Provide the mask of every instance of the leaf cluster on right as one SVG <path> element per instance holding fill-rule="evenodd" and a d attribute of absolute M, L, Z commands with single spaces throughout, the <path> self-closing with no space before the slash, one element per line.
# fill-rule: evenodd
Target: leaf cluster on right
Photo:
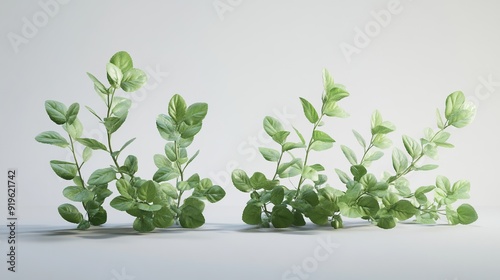
<path fill-rule="evenodd" d="M 258 149 L 265 160 L 275 163 L 275 170 L 269 176 L 259 171 L 249 175 L 245 170 L 237 169 L 232 172 L 232 182 L 237 189 L 250 194 L 250 199 L 243 210 L 242 219 L 246 224 L 280 228 L 306 225 L 305 217 L 317 225 L 331 224 L 334 228 L 343 228 L 343 217 L 364 219 L 370 221 L 381 228 L 388 229 L 395 227 L 397 222 L 414 218 L 417 223 L 433 224 L 443 215 L 450 224 L 470 224 L 477 220 L 477 213 L 470 204 L 454 205 L 459 200 L 469 198 L 470 182 L 462 180 L 452 183 L 445 176 L 438 176 L 434 182 L 425 186 L 419 186 L 414 192 L 410 187 L 410 182 L 406 177 L 410 172 L 432 170 L 439 166 L 432 164 L 419 164 L 423 158 L 437 159 L 438 148 L 451 148 L 449 127 L 461 128 L 471 123 L 475 114 L 475 107 L 466 101 L 463 93 L 458 91 L 451 94 L 446 98 L 444 116 L 437 110 L 437 125 L 436 129 L 426 128 L 423 137 L 418 140 L 406 135 L 402 136 L 403 150 L 395 147 L 392 151 L 392 171 L 384 172 L 380 179 L 369 171 L 370 164 L 384 156 L 383 150 L 392 146 L 392 142 L 387 135 L 394 131 L 395 127 L 391 122 L 384 120 L 378 111 L 374 112 L 371 119 L 370 137 L 368 141 L 357 130 L 352 131 L 362 150 L 361 156 L 348 146 L 340 145 L 341 150 L 350 164 L 348 172 L 335 168 L 335 172 L 345 186 L 343 189 L 334 188 L 328 182 L 327 172 L 321 163 L 310 162 L 310 154 L 332 148 L 336 140 L 324 129 L 326 118 L 349 116 L 337 103 L 349 95 L 344 86 L 336 83 L 326 69 L 323 73 L 324 92 L 321 101 L 321 106 L 317 109 L 306 98 L 300 98 L 305 117 L 312 127 L 307 138 L 298 129 L 293 128 L 297 141 L 290 140 L 292 131 L 286 130 L 279 120 L 269 116 L 265 117 L 263 124 L 265 130 L 275 143 L 276 148 L 262 147 Z M 298 178 L 294 185 L 291 178 Z"/>

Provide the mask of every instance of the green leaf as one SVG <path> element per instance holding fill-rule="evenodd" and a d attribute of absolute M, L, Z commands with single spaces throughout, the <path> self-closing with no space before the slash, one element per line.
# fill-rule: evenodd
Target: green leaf
<path fill-rule="evenodd" d="M 446 99 L 445 115 L 446 119 L 449 119 L 452 115 L 454 113 L 460 110 L 462 106 L 465 102 L 465 98 L 464 94 L 460 91 L 456 91 L 449 95 Z"/>
<path fill-rule="evenodd" d="M 391 207 L 392 213 L 393 213 L 395 218 L 399 220 L 406 220 L 410 218 L 416 214 L 418 210 L 416 208 L 412 203 L 407 200 L 401 200 L 397 202 Z"/>
<path fill-rule="evenodd" d="M 355 154 L 353 150 L 352 151 L 349 147 L 342 145 L 341 144 L 341 149 L 343 153 L 351 165 L 357 165 L 357 159 Z"/>
<path fill-rule="evenodd" d="M 138 217 L 134 220 L 133 225 L 134 230 L 145 233 L 146 232 L 150 232 L 154 230 L 155 228 L 154 221 L 153 223 L 153 218 L 149 216 L 140 216 L 142 217 Z"/>
<path fill-rule="evenodd" d="M 327 90 L 326 95 L 327 101 L 331 102 L 332 101 L 339 101 L 344 98 L 350 95 L 349 94 L 344 87 L 338 84 L 336 84 L 335 86 L 328 91 Z"/>
<path fill-rule="evenodd" d="M 116 172 L 111 168 L 106 168 L 102 169 L 99 169 L 94 171 L 90 176 L 88 180 L 88 184 L 91 185 L 101 185 L 106 184 L 116 179 Z"/>
<path fill-rule="evenodd" d="M 133 68 L 125 72 L 124 73 L 120 86 L 125 92 L 133 92 L 139 90 L 147 81 L 147 76 L 142 70 Z"/>
<path fill-rule="evenodd" d="M 128 71 L 133 68 L 133 62 L 131 57 L 127 52 L 123 51 L 120 51 L 116 53 L 111 57 L 110 62 L 117 66 L 124 73 Z"/>
<path fill-rule="evenodd" d="M 159 154 L 155 154 L 154 157 L 154 162 L 156 166 L 156 167 L 160 168 L 167 167 L 172 167 L 172 163 L 168 160 L 166 156 Z"/>
<path fill-rule="evenodd" d="M 310 122 L 314 124 L 320 119 L 316 110 L 310 102 L 305 99 L 301 97 L 300 99 L 301 101 L 304 113 L 304 114 L 309 121 Z"/>
<path fill-rule="evenodd" d="M 138 161 L 137 157 L 133 155 L 128 155 L 124 162 L 124 167 L 126 167 L 126 170 L 128 174 L 131 175 L 135 174 L 138 170 Z"/>
<path fill-rule="evenodd" d="M 285 228 L 291 226 L 294 220 L 294 216 L 292 213 L 286 206 L 282 205 L 277 205 L 273 207 L 271 218 L 271 222 L 275 228 Z"/>
<path fill-rule="evenodd" d="M 68 222 L 77 224 L 81 222 L 83 220 L 83 216 L 76 207 L 70 204 L 63 204 L 58 207 L 58 211 L 62 218 Z"/>
<path fill-rule="evenodd" d="M 392 141 L 383 134 L 376 134 L 373 141 L 373 145 L 378 148 L 383 149 L 389 148 L 392 144 Z"/>
<path fill-rule="evenodd" d="M 359 134 L 356 130 L 352 130 L 353 133 L 356 139 L 361 146 L 365 149 L 366 149 L 366 142 L 360 133 Z"/>
<path fill-rule="evenodd" d="M 208 201 L 212 203 L 214 203 L 220 201 L 226 194 L 223 188 L 217 185 L 214 185 L 206 190 L 205 194 L 204 194 Z"/>
<path fill-rule="evenodd" d="M 79 110 L 80 107 L 78 103 L 73 103 L 68 109 L 66 113 L 66 123 L 70 125 L 73 124 L 73 123 L 77 117 Z"/>
<path fill-rule="evenodd" d="M 283 145 L 286 141 L 286 140 L 290 133 L 289 131 L 279 131 L 274 134 L 272 138 L 275 142 L 281 145 Z"/>
<path fill-rule="evenodd" d="M 185 123 L 189 125 L 192 125 L 201 123 L 206 116 L 207 114 L 208 108 L 208 104 L 204 103 L 194 103 L 187 108 L 184 118 Z"/>
<path fill-rule="evenodd" d="M 94 139 L 88 138 L 77 138 L 76 141 L 85 146 L 93 150 L 101 150 L 108 151 L 107 147 L 102 143 Z"/>
<path fill-rule="evenodd" d="M 334 86 L 335 85 L 333 77 L 331 75 L 327 69 L 323 69 L 323 84 L 325 93 L 329 92 Z"/>
<path fill-rule="evenodd" d="M 160 190 L 168 196 L 172 198 L 177 199 L 178 197 L 177 189 L 171 184 L 166 182 L 164 182 L 159 185 L 160 186 Z"/>
<path fill-rule="evenodd" d="M 349 116 L 349 115 L 344 109 L 339 106 L 337 102 L 332 99 L 328 99 L 323 105 L 322 108 L 322 113 L 330 117 L 334 117 L 345 118 Z"/>
<path fill-rule="evenodd" d="M 297 210 L 293 212 L 294 218 L 293 225 L 296 226 L 302 226 L 306 225 L 303 214 L 299 211 Z"/>
<path fill-rule="evenodd" d="M 201 122 L 196 124 L 191 125 L 187 125 L 184 123 L 181 124 L 179 128 L 179 132 L 181 133 L 181 137 L 184 139 L 187 139 L 192 138 L 197 134 L 199 133 L 202 127 L 202 123 Z"/>
<path fill-rule="evenodd" d="M 371 123 L 371 131 L 372 135 L 381 134 L 387 134 L 395 130 L 395 126 L 391 123 L 387 121 L 383 121 L 381 114 L 377 111 L 375 111 L 372 116 Z"/>
<path fill-rule="evenodd" d="M 159 228 L 166 228 L 174 224 L 174 214 L 167 207 L 163 207 L 161 210 L 157 211 L 154 215 L 153 222 L 154 220 L 154 225 Z"/>
<path fill-rule="evenodd" d="M 106 71 L 108 76 L 108 81 L 115 86 L 119 86 L 121 82 L 123 77 L 123 73 L 119 67 L 112 63 L 107 63 L 106 67 Z"/>
<path fill-rule="evenodd" d="M 168 141 L 178 141 L 180 137 L 180 133 L 176 130 L 176 125 L 171 117 L 163 114 L 162 114 L 157 117 L 156 124 L 158 130 L 162 138 L 163 138 Z"/>
<path fill-rule="evenodd" d="M 171 118 L 175 121 L 179 123 L 184 117 L 186 113 L 187 107 L 185 100 L 179 94 L 175 94 L 171 99 L 169 103 L 168 110 L 168 112 Z"/>
<path fill-rule="evenodd" d="M 197 228 L 201 226 L 205 223 L 205 219 L 201 211 L 198 209 L 190 205 L 183 208 L 181 213 L 179 217 L 179 220 L 182 227 L 187 228 Z"/>
<path fill-rule="evenodd" d="M 67 180 L 71 180 L 76 176 L 77 172 L 77 168 L 76 164 L 68 162 L 56 160 L 50 160 L 50 165 L 53 170 L 57 175 L 63 179 Z"/>
<path fill-rule="evenodd" d="M 111 200 L 110 205 L 114 208 L 121 211 L 126 211 L 132 208 L 136 205 L 136 203 L 133 199 L 123 196 L 117 196 Z"/>
<path fill-rule="evenodd" d="M 316 170 L 309 166 L 304 166 L 303 170 L 302 171 L 302 176 L 304 179 L 308 179 L 313 181 L 317 181 L 319 177 L 318 178 L 318 173 Z"/>
<path fill-rule="evenodd" d="M 177 160 L 176 146 L 175 145 L 173 142 L 167 142 L 165 146 L 165 154 L 167 157 L 169 161 L 174 162 Z"/>
<path fill-rule="evenodd" d="M 103 224 L 106 223 L 107 219 L 107 213 L 106 211 L 103 207 L 99 207 L 97 211 L 97 212 L 90 216 L 89 217 L 89 221 L 91 225 L 98 226 Z"/>
<path fill-rule="evenodd" d="M 94 85 L 94 88 L 96 92 L 103 94 L 108 94 L 106 87 L 93 75 L 91 73 L 87 72 L 88 77 L 91 79 Z M 89 108 L 87 107 L 87 109 L 91 109 Z"/>
<path fill-rule="evenodd" d="M 309 204 L 314 207 L 318 205 L 319 203 L 319 199 L 318 195 L 314 190 L 311 189 L 304 191 L 301 195 L 301 197 Z"/>
<path fill-rule="evenodd" d="M 86 202 L 93 199 L 94 197 L 94 193 L 84 188 L 75 186 L 68 186 L 70 187 L 66 187 L 63 191 L 63 195 L 70 200 L 77 202 Z"/>
<path fill-rule="evenodd" d="M 478 218 L 477 212 L 475 210 L 471 205 L 467 204 L 462 204 L 462 205 L 458 207 L 457 211 L 458 217 L 458 219 L 460 223 L 465 225 L 470 224 L 476 221 Z"/>
<path fill-rule="evenodd" d="M 335 142 L 335 140 L 326 133 L 318 130 L 314 130 L 316 131 L 313 131 L 313 137 L 312 135 L 313 140 L 322 142 L 331 143 Z"/>
<path fill-rule="evenodd" d="M 260 172 L 255 172 L 250 178 L 250 186 L 255 190 L 261 189 L 263 188 L 267 190 L 271 190 L 272 189 L 278 184 L 278 180 L 268 180 L 264 174 Z"/>
<path fill-rule="evenodd" d="M 361 197 L 360 197 L 357 203 L 361 208 L 365 215 L 370 216 L 375 216 L 379 210 L 380 208 L 379 204 L 376 199 L 371 196 L 365 195 Z"/>
<path fill-rule="evenodd" d="M 118 97 L 115 96 L 113 99 L 113 105 L 111 111 L 112 115 L 118 117 L 126 117 L 132 104 L 131 100 L 126 98 Z"/>
<path fill-rule="evenodd" d="M 436 181 L 436 187 L 446 192 L 446 193 L 450 193 L 451 191 L 451 184 L 448 178 L 444 176 L 437 176 Z"/>
<path fill-rule="evenodd" d="M 437 166 L 439 165 L 431 164 L 427 164 L 416 168 L 416 170 L 422 171 L 426 171 L 433 170 L 439 167 Z"/>
<path fill-rule="evenodd" d="M 83 127 L 81 123 L 77 118 L 70 126 L 68 123 L 67 123 L 63 125 L 63 129 L 68 132 L 68 133 L 71 137 L 76 139 L 77 138 L 81 137 L 81 136 L 83 132 Z"/>
<path fill-rule="evenodd" d="M 425 155 L 433 159 L 437 159 L 438 157 L 438 153 L 437 146 L 433 143 L 429 143 L 425 145 L 423 151 L 424 155 Z"/>
<path fill-rule="evenodd" d="M 232 171 L 231 178 L 234 186 L 239 190 L 243 192 L 249 192 L 253 189 L 250 182 L 250 179 L 246 173 L 246 172 L 240 169 L 236 169 Z"/>
<path fill-rule="evenodd" d="M 47 131 L 41 133 L 35 137 L 35 140 L 39 142 L 44 144 L 48 144 L 58 146 L 64 148 L 68 147 L 70 145 L 69 144 L 65 138 L 61 136 L 58 132 L 52 131 Z"/>
<path fill-rule="evenodd" d="M 135 191 L 135 190 L 126 179 L 125 179 L 122 178 L 117 180 L 116 185 L 117 189 L 121 195 L 127 198 L 131 199 L 135 197 L 136 196 Z"/>
<path fill-rule="evenodd" d="M 271 196 L 270 200 L 274 205 L 278 205 L 282 203 L 284 198 L 284 188 L 281 186 L 275 186 L 271 192 Z"/>
<path fill-rule="evenodd" d="M 257 225 L 261 224 L 262 221 L 261 216 L 261 207 L 257 206 L 253 204 L 247 204 L 243 211 L 242 218 L 243 222 L 250 225 Z"/>
<path fill-rule="evenodd" d="M 287 142 L 283 144 L 282 149 L 283 152 L 289 151 L 298 148 L 305 148 L 305 145 L 301 143 L 300 143 Z M 330 143 L 316 142 L 311 145 L 311 149 L 316 148 L 314 149 L 319 149 L 325 145 L 319 145 L 321 144 L 325 144 L 329 147 L 328 148 L 332 146 L 332 144 Z M 318 146 L 317 144 L 315 148 L 314 145 L 316 143 L 318 143 Z"/>
<path fill-rule="evenodd" d="M 67 110 L 66 106 L 62 103 L 57 101 L 52 100 L 49 100 L 45 101 L 45 107 L 47 114 L 48 114 L 50 119 L 55 123 L 59 125 L 65 124 L 66 122 L 66 114 Z"/>
<path fill-rule="evenodd" d="M 402 137 L 404 145 L 405 148 L 409 155 L 414 159 L 419 158 L 417 157 L 421 156 L 422 150 L 421 144 L 417 141 L 409 136 L 403 135 Z"/>
<path fill-rule="evenodd" d="M 273 149 L 262 147 L 260 147 L 259 150 L 263 157 L 268 161 L 274 162 L 278 162 L 280 158 L 281 154 L 280 152 Z"/>
<path fill-rule="evenodd" d="M 293 128 L 300 140 L 303 145 L 305 145 L 305 140 L 302 134 L 294 127 Z"/>
<path fill-rule="evenodd" d="M 144 201 L 146 201 L 150 203 L 153 202 L 157 194 L 157 191 L 156 186 L 154 181 L 149 180 L 142 184 L 139 188 L 137 194 L 138 198 Z"/>
<path fill-rule="evenodd" d="M 363 161 L 364 162 L 370 162 L 375 161 L 383 157 L 384 153 L 380 151 L 369 151 L 366 155 Z"/>
<path fill-rule="evenodd" d="M 278 173 L 281 179 L 282 178 L 287 178 L 296 176 L 302 174 L 302 162 L 300 158 L 295 158 L 289 162 L 286 162 L 279 165 L 278 169 Z"/>
<path fill-rule="evenodd" d="M 433 185 L 429 186 L 422 186 L 416 189 L 418 190 L 415 191 L 415 195 L 420 194 L 422 194 L 430 192 L 435 189 L 435 186 L 431 186 Z"/>
<path fill-rule="evenodd" d="M 409 162 L 408 159 L 404 153 L 400 150 L 396 148 L 394 148 L 392 155 L 392 161 L 394 170 L 398 173 L 396 174 L 400 174 L 409 166 Z"/>
<path fill-rule="evenodd" d="M 92 154 L 92 149 L 91 149 L 87 147 L 85 147 L 82 153 L 82 156 L 83 162 L 86 162 L 91 158 Z"/>
<path fill-rule="evenodd" d="M 380 217 L 377 221 L 377 226 L 384 229 L 390 229 L 395 227 L 396 226 L 396 222 L 394 218 L 395 217 L 389 216 L 382 216 L 384 217 Z"/>
<path fill-rule="evenodd" d="M 359 181 L 361 177 L 365 175 L 367 172 L 366 168 L 362 165 L 354 165 L 350 167 L 350 171 L 351 173 L 354 177 L 354 181 Z"/>
<path fill-rule="evenodd" d="M 105 118 L 104 120 L 104 124 L 106 128 L 109 133 L 113 133 L 115 132 L 122 126 L 126 119 L 127 115 L 123 115 L 119 117 L 113 117 Z"/>
<path fill-rule="evenodd" d="M 153 180 L 159 183 L 159 182 L 168 181 L 176 178 L 180 176 L 180 174 L 178 170 L 173 168 L 170 166 L 168 167 L 163 167 L 158 169 L 153 176 Z"/>
<path fill-rule="evenodd" d="M 284 130 L 282 125 L 279 120 L 269 116 L 267 116 L 264 118 L 263 125 L 264 129 L 269 136 L 272 137 L 278 132 L 282 131 Z"/>
<path fill-rule="evenodd" d="M 89 228 L 90 228 L 90 222 L 86 220 L 82 219 L 78 225 L 77 228 L 79 230 L 85 230 Z"/>
<path fill-rule="evenodd" d="M 457 199 L 467 199 L 471 196 L 469 196 L 470 186 L 470 182 L 465 180 L 460 180 L 456 182 L 455 182 L 452 187 L 452 191 L 454 195 Z"/>
<path fill-rule="evenodd" d="M 351 182 L 351 179 L 346 173 L 339 169 L 335 169 L 335 171 L 337 174 L 342 183 L 347 184 L 350 180 Z"/>
<path fill-rule="evenodd" d="M 439 129 L 443 129 L 445 128 L 445 124 L 441 114 L 439 110 L 440 109 L 436 109 L 436 116 L 437 122 L 437 126 Z"/>

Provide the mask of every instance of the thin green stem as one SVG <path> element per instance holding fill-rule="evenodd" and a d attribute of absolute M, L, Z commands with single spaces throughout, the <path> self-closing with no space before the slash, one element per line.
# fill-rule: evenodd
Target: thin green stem
<path fill-rule="evenodd" d="M 121 178 L 125 178 L 124 173 L 120 171 L 120 167 L 118 163 L 117 159 L 118 158 L 113 155 L 114 151 L 113 152 L 111 137 L 112 139 L 112 134 L 106 127 L 107 135 L 107 142 L 109 153 L 116 168 L 117 168 L 119 175 L 120 173 Z M 106 104 L 107 108 L 106 118 L 109 118 L 111 115 L 111 109 L 113 104 L 113 100 L 116 89 L 117 88 L 113 87 L 112 92 L 107 95 L 107 100 Z"/>
<path fill-rule="evenodd" d="M 305 156 L 303 165 L 304 167 L 307 166 L 309 155 L 312 145 L 314 142 L 314 137 L 313 139 L 314 132 L 321 122 L 321 121 L 324 116 L 324 114 L 322 114 L 314 125 L 311 135 L 311 137 L 307 146 Z M 297 191 L 295 195 L 295 198 L 297 198 L 300 192 L 300 189 L 305 179 L 303 176 L 303 174 L 301 174 L 297 188 Z"/>
<path fill-rule="evenodd" d="M 370 141 L 370 143 L 368 147 L 364 150 L 364 153 L 361 159 L 360 164 L 363 165 L 363 163 L 370 149 L 374 147 L 373 140 L 374 142 L 374 135 L 372 134 Z"/>
<path fill-rule="evenodd" d="M 73 139 L 69 133 L 68 132 L 68 136 L 70 141 L 70 150 L 71 150 L 74 161 L 77 168 L 77 172 L 82 186 L 85 190 L 86 189 L 84 181 L 81 170 L 81 167 L 75 153 L 74 143 Z M 86 212 L 88 218 L 89 215 L 87 209 L 87 208 L 84 202 L 82 202 L 82 205 Z"/>

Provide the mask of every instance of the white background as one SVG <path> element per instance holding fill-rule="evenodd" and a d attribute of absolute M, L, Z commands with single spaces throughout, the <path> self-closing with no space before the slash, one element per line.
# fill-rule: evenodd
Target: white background
<path fill-rule="evenodd" d="M 82 106 L 80 115 L 87 137 L 103 137 L 96 119 L 82 108 L 87 105 L 102 113 L 104 108 L 85 72 L 90 72 L 105 81 L 105 64 L 116 51 L 125 50 L 133 56 L 135 67 L 146 70 L 150 76 L 147 89 L 131 95 L 134 105 L 126 123 L 114 139 L 118 144 L 137 136 L 127 151 L 139 157 L 140 175 L 146 178 L 154 174 L 153 154 L 162 153 L 164 144 L 155 127 L 156 115 L 166 112 L 168 101 L 174 93 L 182 94 L 188 103 L 208 102 L 209 114 L 190 151 L 202 150 L 190 169 L 221 184 L 226 189 L 227 197 L 216 205 L 206 205 L 207 232 L 187 231 L 186 243 L 176 243 L 179 251 L 189 245 L 189 239 L 215 239 L 222 248 L 227 240 L 234 241 L 235 252 L 222 250 L 220 258 L 241 265 L 259 255 L 271 251 L 255 268 L 263 279 L 279 279 L 288 268 L 314 252 L 316 238 L 329 236 L 330 231 L 311 229 L 300 253 L 273 251 L 272 244 L 282 245 L 279 250 L 289 250 L 287 244 L 300 243 L 301 233 L 276 239 L 283 232 L 244 234 L 239 231 L 249 229 L 239 219 L 248 196 L 234 189 L 228 178 L 233 168 L 272 173 L 273 165 L 261 159 L 255 146 L 267 146 L 269 139 L 261 137 L 263 116 L 288 115 L 291 123 L 309 134 L 310 128 L 302 114 L 299 97 L 305 97 L 318 107 L 322 90 L 321 69 L 327 68 L 338 83 L 344 84 L 352 95 L 341 102 L 351 117 L 327 121 L 324 129 L 339 142 L 323 155 L 313 155 L 313 159 L 325 165 L 332 185 L 342 189 L 332 168 L 346 169 L 348 165 L 339 148 L 340 143 L 361 151 L 351 132 L 353 127 L 368 138 L 370 116 L 376 108 L 399 128 L 390 137 L 400 148 L 402 133 L 420 139 L 424 127 L 435 127 L 435 108 L 443 108 L 446 95 L 461 89 L 478 107 L 475 123 L 463 129 L 451 129 L 454 150 L 440 150 L 439 170 L 411 175 L 412 187 L 433 184 L 436 174 L 446 175 L 453 181 L 466 178 L 472 185 L 470 203 L 478 209 L 480 219 L 476 225 L 468 227 L 427 227 L 403 225 L 390 233 L 373 227 L 349 227 L 336 237 L 341 249 L 336 258 L 364 248 L 376 256 L 383 245 L 349 245 L 351 235 L 364 239 L 374 236 L 401 254 L 408 254 L 392 243 L 393 237 L 401 238 L 401 247 L 420 234 L 436 235 L 409 246 L 414 249 L 423 247 L 440 252 L 438 239 L 444 242 L 450 256 L 472 254 L 465 249 L 475 248 L 478 255 L 485 246 L 484 242 L 499 243 L 489 229 L 497 227 L 499 187 L 496 179 L 499 137 L 500 67 L 499 3 L 495 1 L 251 1 L 240 0 L 200 1 L 0 1 L 0 62 L 1 126 L 0 169 L 17 168 L 19 173 L 18 214 L 21 224 L 32 226 L 24 247 L 24 259 L 30 252 L 46 250 L 39 241 L 71 242 L 75 249 L 93 248 L 84 254 L 98 255 L 104 244 L 86 244 L 98 232 L 60 234 L 48 239 L 50 228 L 72 228 L 57 215 L 56 207 L 66 201 L 61 192 L 67 183 L 54 175 L 48 163 L 52 159 L 67 159 L 68 151 L 38 143 L 33 139 L 39 132 L 58 129 L 47 117 L 43 105 L 45 100 L 52 99 L 68 104 L 79 102 Z M 406 275 L 405 279 L 470 279 L 482 271 L 493 271 L 487 262 L 467 270 L 462 262 L 439 263 L 437 258 L 433 265 L 447 266 L 448 270 Z M 138 279 L 150 279 L 139 260 L 99 266 L 92 279 L 113 279 L 112 270 L 125 266 Z M 108 222 L 127 232 L 133 218 L 108 206 Z M 217 246 L 202 247 L 198 243 L 199 255 L 193 259 L 196 264 L 220 271 L 211 261 L 203 262 Z M 41 258 L 42 252 L 25 261 L 20 273 L 48 271 L 48 267 L 29 267 Z M 96 152 L 85 172 L 111 164 L 106 156 Z M 149 239 L 130 237 L 137 251 L 148 244 L 154 250 L 156 234 Z M 361 279 L 367 270 L 360 271 L 354 266 L 342 269 L 345 279 Z M 472 229 L 483 246 L 459 248 Z M 373 172 L 391 171 L 390 156 L 373 165 Z M 243 252 L 247 239 L 260 242 L 262 252 Z M 323 265 L 309 274 L 310 279 L 319 279 L 332 267 Z M 63 255 L 73 251 L 55 250 L 54 263 L 65 267 Z M 421 259 L 415 258 L 406 266 L 394 265 L 400 271 L 410 270 Z M 1 217 L 5 217 L 6 191 L 1 191 Z M 357 52 L 348 55 L 341 49 L 348 44 Z M 381 269 L 381 261 L 367 265 L 373 270 Z M 386 275 L 383 279 L 403 279 L 398 275 Z M 117 231 L 106 232 L 106 236 L 121 236 Z M 109 256 L 120 255 L 125 251 L 109 251 Z M 327 261 L 338 264 L 340 260 L 332 257 Z M 38 239 L 37 227 L 45 238 Z M 7 248 L 2 237 L 2 254 Z M 446 238 L 443 231 L 458 238 Z M 136 258 L 143 254 L 129 250 Z M 233 256 L 244 255 L 240 263 Z M 480 279 L 497 279 L 493 275 Z M 186 277 L 195 277 L 192 270 Z"/>

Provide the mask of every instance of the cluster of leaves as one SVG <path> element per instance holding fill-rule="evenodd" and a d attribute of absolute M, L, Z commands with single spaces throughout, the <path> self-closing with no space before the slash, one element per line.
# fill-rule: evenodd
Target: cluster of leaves
<path fill-rule="evenodd" d="M 168 141 L 165 146 L 164 155 L 158 153 L 154 157 L 154 161 L 158 169 L 154 175 L 153 180 L 145 181 L 137 177 L 132 179 L 136 187 L 125 180 L 117 182 L 117 188 L 121 195 L 112 200 L 111 204 L 114 208 L 124 211 L 135 217 L 134 228 L 139 231 L 151 231 L 156 227 L 165 228 L 177 223 L 186 228 L 196 228 L 201 226 L 206 222 L 203 213 L 205 205 L 202 199 L 206 199 L 210 202 L 214 203 L 222 199 L 225 195 L 225 191 L 218 185 L 213 185 L 210 179 L 203 179 L 196 173 L 186 179 L 185 169 L 198 155 L 199 151 L 195 152 L 189 159 L 186 148 L 193 142 L 194 136 L 202 129 L 202 122 L 207 113 L 208 107 L 207 103 L 194 103 L 188 107 L 181 95 L 174 95 L 169 102 L 168 115 L 159 115 L 156 122 L 158 131 L 163 138 Z M 183 193 L 193 190 L 190 196 L 182 200 Z M 168 181 L 175 180 L 175 187 Z"/>
<path fill-rule="evenodd" d="M 338 105 L 338 101 L 350 95 L 343 86 L 335 83 L 326 69 L 323 74 L 324 90 L 321 109 L 317 111 L 311 103 L 304 98 L 300 98 L 305 117 L 313 126 L 311 136 L 307 142 L 301 133 L 295 129 L 300 142 L 288 142 L 287 139 L 290 134 L 277 119 L 267 116 L 264 120 L 264 128 L 267 133 L 282 149 L 278 150 L 263 147 L 259 149 L 265 160 L 277 163 L 273 176 L 267 178 L 262 172 L 255 172 L 249 177 L 245 171 L 238 169 L 232 172 L 232 182 L 239 191 L 250 193 L 251 197 L 243 211 L 242 219 L 245 223 L 265 227 L 272 225 L 277 228 L 305 225 L 305 217 L 319 225 L 329 224 L 336 229 L 344 226 L 342 217 L 359 218 L 371 221 L 381 228 L 389 229 L 395 227 L 397 222 L 415 217 L 418 223 L 435 223 L 443 214 L 450 224 L 468 224 L 477 220 L 477 214 L 473 207 L 468 204 L 462 204 L 456 210 L 453 205 L 457 200 L 467 198 L 470 187 L 469 182 L 462 180 L 452 184 L 445 176 L 438 176 L 435 185 L 422 186 L 411 192 L 409 180 L 404 176 L 413 171 L 433 170 L 439 166 L 432 164 L 418 165 L 419 161 L 425 157 L 436 159 L 439 147 L 449 148 L 454 146 L 446 141 L 451 136 L 446 130 L 450 127 L 462 128 L 471 122 L 475 113 L 475 108 L 466 101 L 462 92 L 454 92 L 447 97 L 444 119 L 438 110 L 437 132 L 429 128 L 425 130 L 425 136 L 418 141 L 406 135 L 402 137 L 406 153 L 397 148 L 393 149 L 392 156 L 393 174 L 387 172 L 379 179 L 367 170 L 371 163 L 381 158 L 385 154 L 380 150 L 392 147 L 392 141 L 386 136 L 396 129 L 392 123 L 383 120 L 379 112 L 375 110 L 371 120 L 371 137 L 368 143 L 359 132 L 353 130 L 354 136 L 364 150 L 360 161 L 354 151 L 347 146 L 341 145 L 341 150 L 351 165 L 349 174 L 336 168 L 337 175 L 345 186 L 345 191 L 330 186 L 323 166 L 318 163 L 311 164 L 308 160 L 311 151 L 321 151 L 331 148 L 335 140 L 319 127 L 324 126 L 323 117 L 347 117 L 346 113 Z M 296 187 L 287 187 L 280 179 L 299 177 Z M 297 157 L 292 153 L 295 149 L 304 151 L 304 158 Z"/>
<path fill-rule="evenodd" d="M 138 91 L 148 79 L 142 70 L 134 68 L 132 60 L 128 53 L 122 51 L 113 55 L 106 67 L 108 88 L 92 74 L 87 73 L 94 85 L 94 89 L 102 99 L 106 107 L 106 114 L 102 117 L 90 107 L 86 107 L 106 129 L 106 145 L 97 139 L 82 137 L 83 127 L 77 117 L 80 107 L 77 102 L 68 107 L 57 101 L 46 101 L 45 107 L 50 119 L 57 124 L 62 126 L 67 133 L 68 139 L 53 131 L 43 132 L 34 138 L 39 142 L 70 149 L 74 162 L 52 160 L 50 164 L 55 173 L 63 179 L 73 181 L 73 185 L 64 189 L 63 195 L 71 201 L 82 203 L 85 213 L 81 213 L 76 206 L 66 203 L 59 206 L 58 210 L 63 219 L 69 222 L 78 224 L 77 228 L 86 229 L 93 225 L 101 225 L 107 221 L 107 213 L 103 206 L 104 200 L 113 193 L 107 187 L 114 181 L 120 196 L 115 197 L 110 203 L 112 207 L 118 210 L 125 211 L 136 218 L 133 224 L 134 229 L 140 232 L 153 231 L 156 227 L 163 228 L 171 226 L 177 218 L 183 227 L 198 227 L 204 223 L 198 212 L 192 214 L 192 210 L 181 211 L 179 205 L 171 202 L 173 197 L 179 200 L 183 191 L 178 185 L 180 196 L 170 184 L 161 182 L 178 177 L 171 175 L 159 176 L 157 171 L 153 180 L 145 180 L 137 176 L 138 160 L 136 156 L 128 155 L 120 165 L 120 156 L 126 147 L 133 142 L 135 138 L 125 142 L 118 150 L 113 149 L 112 137 L 125 122 L 132 103 L 126 96 L 117 96 L 116 92 L 119 88 L 126 92 Z M 207 104 L 198 103 L 187 108 L 186 117 L 179 116 L 172 131 L 176 133 L 183 132 L 175 140 L 178 158 L 175 162 L 181 167 L 186 153 L 185 148 L 192 142 L 194 135 L 200 131 L 201 123 L 207 112 Z M 93 150 L 101 150 L 110 155 L 112 166 L 94 170 L 86 181 L 82 175 L 82 167 L 91 157 Z M 207 187 L 207 182 L 203 180 L 203 187 L 197 185 L 196 197 L 205 196 L 211 201 L 221 200 L 225 193 L 221 188 L 213 186 Z M 76 155 L 76 144 L 84 146 L 81 158 Z M 172 100 L 183 101 L 177 94 Z M 192 204 L 185 202 L 184 208 Z M 198 210 L 204 210 L 197 204 Z M 178 175 L 183 176 L 183 169 Z M 169 109 L 169 113 L 177 108 Z"/>

